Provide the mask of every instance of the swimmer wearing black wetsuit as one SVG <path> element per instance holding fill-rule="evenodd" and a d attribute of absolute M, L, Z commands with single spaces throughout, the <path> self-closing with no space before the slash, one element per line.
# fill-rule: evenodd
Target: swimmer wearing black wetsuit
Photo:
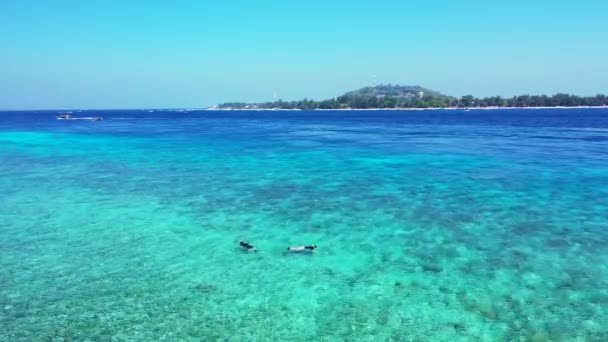
<path fill-rule="evenodd" d="M 244 241 L 240 241 L 240 246 L 248 251 L 253 252 L 257 252 L 257 250 L 254 246 L 249 243 Z"/>

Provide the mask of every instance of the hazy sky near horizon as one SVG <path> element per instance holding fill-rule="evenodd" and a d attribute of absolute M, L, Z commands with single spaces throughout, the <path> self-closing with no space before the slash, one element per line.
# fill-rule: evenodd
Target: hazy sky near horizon
<path fill-rule="evenodd" d="M 587 95 L 608 92 L 608 20 L 608 0 L 559 1 L 539 0 L 484 1 L 480 0 L 374 1 L 253 1 L 235 0 L 213 1 L 137 1 L 1 0 L 0 5 L 0 109 L 74 108 L 146 108 L 203 107 L 227 101 L 270 101 L 275 93 L 284 100 L 305 98 L 325 99 L 374 83 L 385 84 L 419 85 L 456 96 L 471 94 L 479 96 L 566 92 Z"/>

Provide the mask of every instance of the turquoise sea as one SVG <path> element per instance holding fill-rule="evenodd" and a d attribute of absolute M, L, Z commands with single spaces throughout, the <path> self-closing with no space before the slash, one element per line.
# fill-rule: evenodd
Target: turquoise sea
<path fill-rule="evenodd" d="M 104 121 L 54 119 L 58 112 L 0 112 L 0 341 L 554 341 L 608 341 L 608 109 L 547 109 L 537 110 L 286 112 L 135 111 L 74 111 L 76 117 L 104 116 Z M 318 244 L 315 254 L 288 254 L 288 245 Z M 244 239 L 259 248 L 257 253 L 246 253 L 237 246 Z"/>

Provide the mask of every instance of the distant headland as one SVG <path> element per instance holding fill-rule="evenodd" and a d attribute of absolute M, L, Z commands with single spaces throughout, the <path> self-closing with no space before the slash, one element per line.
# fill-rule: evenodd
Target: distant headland
<path fill-rule="evenodd" d="M 422 109 L 445 108 L 528 108 L 551 107 L 597 107 L 608 106 L 608 96 L 600 94 L 592 97 L 582 97 L 574 95 L 560 93 L 553 95 L 524 95 L 505 98 L 498 96 L 479 98 L 469 95 L 458 98 L 418 86 L 405 86 L 388 84 L 368 87 L 346 93 L 333 99 L 318 101 L 306 99 L 295 101 L 286 101 L 278 100 L 273 102 L 253 103 L 234 102 L 221 104 L 209 109 L 228 110 L 264 110 L 271 109 L 294 110 L 309 110 L 324 109 L 328 110 L 347 109 Z"/>

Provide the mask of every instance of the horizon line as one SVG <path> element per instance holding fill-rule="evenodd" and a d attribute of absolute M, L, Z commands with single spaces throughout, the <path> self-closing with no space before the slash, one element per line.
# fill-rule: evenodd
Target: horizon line
<path fill-rule="evenodd" d="M 373 86 L 366 86 L 345 92 L 340 95 L 325 98 L 318 100 L 306 97 L 302 97 L 298 99 L 286 100 L 279 98 L 272 100 L 250 102 L 241 100 L 227 101 L 208 106 L 200 107 L 140 107 L 122 108 L 118 107 L 98 108 L 36 108 L 20 109 L 0 108 L 0 112 L 15 111 L 83 111 L 106 110 L 206 110 L 223 104 L 232 103 L 257 104 L 266 103 L 274 103 L 279 101 L 288 102 L 308 100 L 318 102 L 334 99 L 344 95 L 350 92 L 360 90 L 366 88 L 373 88 L 382 86 L 413 87 L 419 87 L 431 91 L 436 92 L 442 95 L 458 99 L 467 96 L 472 96 L 477 99 L 481 99 L 495 97 L 506 99 L 522 96 L 554 96 L 560 94 L 572 96 L 583 97 L 608 96 L 600 91 L 592 95 L 579 95 L 574 93 L 562 92 L 556 92 L 549 94 L 545 93 L 541 94 L 524 93 L 517 95 L 504 96 L 502 95 L 494 95 L 479 97 L 469 93 L 461 96 L 454 96 L 445 94 L 441 92 L 418 85 L 402 85 L 398 83 L 393 84 L 388 83 L 386 84 L 380 84 Z"/>

